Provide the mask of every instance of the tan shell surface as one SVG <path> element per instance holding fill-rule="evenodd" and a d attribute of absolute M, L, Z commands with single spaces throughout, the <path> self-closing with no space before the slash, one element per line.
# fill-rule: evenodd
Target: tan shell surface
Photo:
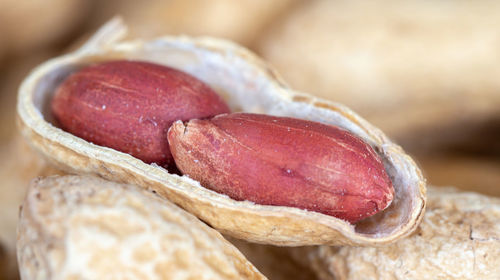
<path fill-rule="evenodd" d="M 23 200 L 30 181 L 37 176 L 47 176 L 61 172 L 49 166 L 43 159 L 36 155 L 23 140 L 21 136 L 16 133 L 10 142 L 0 147 L 0 157 L 2 160 L 0 163 L 0 245 L 0 280 L 7 279 L 18 279 L 18 271 L 16 261 L 16 230 L 19 213 L 19 207 Z"/>
<path fill-rule="evenodd" d="M 89 1 L 79 0 L 37 0 L 24 2 L 20 2 L 15 0 L 2 0 L 0 3 L 0 41 L 8 54 L 19 53 L 31 51 L 37 48 L 42 48 L 61 39 L 80 25 L 85 17 L 90 11 L 91 6 Z"/>
<path fill-rule="evenodd" d="M 294 87 L 350 106 L 391 136 L 411 144 L 420 145 L 422 134 L 429 138 L 442 138 L 442 129 L 453 129 L 454 125 L 463 130 L 465 123 L 472 125 L 485 122 L 499 115 L 500 96 L 499 92 L 500 58 L 498 54 L 500 14 L 500 3 L 496 1 L 421 1 L 417 0 L 345 1 L 316 1 L 312 0 L 279 20 L 259 43 L 259 52 L 267 61 L 271 62 Z"/>
<path fill-rule="evenodd" d="M 20 89 L 18 100 L 18 118 L 21 131 L 30 144 L 53 163 L 70 172 L 96 174 L 110 180 L 135 184 L 157 192 L 222 232 L 237 238 L 263 243 L 292 246 L 320 244 L 338 245 L 343 244 L 372 245 L 388 243 L 407 235 L 415 229 L 425 208 L 425 182 L 419 169 L 414 162 L 401 148 L 390 141 L 382 132 L 342 105 L 317 99 L 305 94 L 295 92 L 287 87 L 273 70 L 247 50 L 231 43 L 209 38 L 165 37 L 149 41 L 117 42 L 126 30 L 119 20 L 114 20 L 104 27 L 78 51 L 49 61 L 36 68 L 25 80 Z M 355 226 L 330 216 L 289 207 L 265 206 L 246 201 L 236 201 L 202 187 L 199 183 L 184 176 L 172 175 L 162 168 L 147 164 L 126 154 L 92 144 L 59 129 L 51 123 L 51 114 L 47 109 L 54 89 L 69 73 L 90 62 L 117 59 L 145 60 L 174 67 L 187 72 L 206 82 L 221 94 L 233 110 L 301 118 L 340 126 L 359 136 L 372 146 L 381 157 L 395 188 L 395 198 L 391 206 L 377 215 Z"/>
<path fill-rule="evenodd" d="M 451 188 L 428 188 L 428 203 L 426 212 L 420 226 L 413 235 L 388 246 L 379 248 L 363 248 L 333 247 L 321 246 L 317 248 L 312 247 L 293 252 L 297 258 L 308 261 L 321 279 L 463 279 L 500 279 L 500 199 L 469 192 L 460 192 Z"/>
<path fill-rule="evenodd" d="M 40 178 L 32 182 L 22 208 L 18 230 L 17 251 L 22 279 L 266 279 L 238 250 L 223 238 L 220 234 L 180 208 L 152 193 L 132 185 L 119 184 L 94 177 L 78 176 Z"/>
<path fill-rule="evenodd" d="M 278 18 L 289 10 L 301 0 L 241 0 L 237 1 L 229 0 L 213 0 L 209 1 L 189 0 L 150 0 L 146 3 L 132 0 L 109 0 L 99 2 L 99 8 L 96 12 L 97 18 L 96 22 L 104 22 L 114 15 L 119 14 L 130 24 L 131 34 L 149 38 L 164 34 L 178 34 L 205 35 L 228 39 L 244 45 L 254 44 L 256 38 Z"/>

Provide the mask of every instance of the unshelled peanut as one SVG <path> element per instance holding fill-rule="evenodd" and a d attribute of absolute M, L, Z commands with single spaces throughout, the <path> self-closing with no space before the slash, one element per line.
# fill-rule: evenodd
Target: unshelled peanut
<path fill-rule="evenodd" d="M 177 166 L 181 172 L 198 181 L 204 186 L 238 200 L 247 200 L 264 205 L 290 206 L 322 213 L 340 218 L 353 223 L 370 216 L 388 207 L 393 199 L 394 189 L 380 158 L 370 146 L 360 139 L 347 131 L 337 127 L 299 119 L 242 113 L 221 115 L 207 120 L 191 120 L 185 124 L 179 121 L 172 125 L 168 137 L 171 151 Z"/>
<path fill-rule="evenodd" d="M 52 100 L 52 111 L 60 127 L 66 131 L 93 143 L 127 153 L 148 163 L 156 163 L 163 166 L 171 165 L 172 161 L 167 142 L 167 131 L 173 121 L 209 117 L 229 112 L 229 108 L 221 98 L 208 86 L 193 76 L 172 68 L 145 62 L 129 61 L 112 61 L 86 67 L 69 76 L 58 88 Z"/>

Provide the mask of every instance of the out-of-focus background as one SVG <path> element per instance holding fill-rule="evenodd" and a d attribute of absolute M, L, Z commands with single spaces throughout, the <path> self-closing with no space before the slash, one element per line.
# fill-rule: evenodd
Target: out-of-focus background
<path fill-rule="evenodd" d="M 150 38 L 166 34 L 206 35 L 232 40 L 254 51 L 278 70 L 292 88 L 347 105 L 381 129 L 413 156 L 423 169 L 429 183 L 436 185 L 449 185 L 500 197 L 500 2 L 491 0 L 440 0 L 430 1 L 410 0 L 349 1 L 321 0 L 172 0 L 126 1 L 70 0 L 34 0 L 28 1 L 0 0 L 0 155 L 0 279 L 17 279 L 14 253 L 17 212 L 28 182 L 35 176 L 52 172 L 26 148 L 15 131 L 15 106 L 17 90 L 22 80 L 33 67 L 50 58 L 75 49 L 99 27 L 115 15 L 121 15 L 130 28 L 130 37 Z"/>

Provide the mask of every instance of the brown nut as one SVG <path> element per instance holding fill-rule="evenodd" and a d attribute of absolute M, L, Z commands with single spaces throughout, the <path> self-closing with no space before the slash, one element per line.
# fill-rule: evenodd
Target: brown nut
<path fill-rule="evenodd" d="M 500 279 L 500 199 L 486 196 L 475 193 L 459 192 L 454 188 L 434 187 L 428 187 L 428 206 L 421 224 L 414 234 L 393 244 L 378 248 L 332 247 L 324 246 L 299 249 L 293 249 L 293 255 L 297 260 L 308 262 L 310 266 L 322 280 L 333 279 L 460 279 Z"/>
<path fill-rule="evenodd" d="M 208 86 L 191 75 L 172 68 L 145 62 L 120 60 L 102 63 L 86 67 L 70 75 L 57 89 L 51 103 L 51 108 L 55 118 L 62 129 L 97 145 L 108 147 L 127 153 L 147 163 L 155 163 L 162 166 L 174 165 L 169 149 L 167 139 L 167 130 L 174 121 L 210 117 L 223 113 L 228 113 L 229 109 L 222 99 Z"/>
<path fill-rule="evenodd" d="M 326 214 L 354 223 L 373 215 L 389 206 L 393 198 L 394 190 L 380 159 L 370 146 L 350 133 L 337 127 L 299 119 L 243 113 L 221 115 L 205 120 L 192 120 L 184 124 L 180 121 L 174 123 L 168 133 L 169 144 L 176 164 L 182 173 L 200 182 L 202 186 L 209 188 L 237 200 L 248 200 L 258 204 L 296 207 Z"/>
<path fill-rule="evenodd" d="M 35 69 L 23 82 L 18 98 L 18 117 L 20 129 L 27 140 L 33 147 L 59 167 L 71 172 L 97 175 L 115 181 L 132 183 L 157 192 L 222 232 L 238 238 L 263 243 L 282 245 L 343 244 L 352 244 L 369 246 L 390 243 L 411 233 L 418 225 L 425 206 L 425 182 L 419 169 L 411 158 L 398 146 L 390 141 L 382 132 L 342 105 L 317 99 L 289 89 L 273 70 L 249 51 L 231 43 L 209 38 L 165 37 L 149 41 L 117 42 L 124 34 L 124 28 L 120 21 L 116 20 L 105 26 L 78 51 L 49 61 Z M 245 201 L 238 201 L 202 187 L 198 182 L 187 177 L 170 174 L 163 168 L 147 164 L 125 153 L 95 145 L 59 129 L 52 124 L 53 117 L 47 109 L 54 91 L 63 79 L 75 70 L 97 61 L 108 61 L 117 59 L 127 59 L 151 61 L 185 71 L 203 81 L 220 94 L 232 110 L 292 117 L 336 125 L 349 131 L 370 145 L 381 158 L 394 187 L 394 200 L 387 209 L 355 225 L 334 217 L 292 207 L 260 205 Z"/>
<path fill-rule="evenodd" d="M 64 176 L 33 180 L 21 210 L 18 232 L 17 254 L 22 279 L 115 279 L 266 279 L 241 253 L 217 232 L 170 202 L 135 186 L 119 184 L 94 177 Z"/>

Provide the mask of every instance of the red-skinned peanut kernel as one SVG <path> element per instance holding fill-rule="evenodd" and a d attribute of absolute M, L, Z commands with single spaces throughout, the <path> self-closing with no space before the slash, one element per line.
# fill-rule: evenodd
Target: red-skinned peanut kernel
<path fill-rule="evenodd" d="M 205 118 L 229 112 L 228 106 L 211 88 L 191 75 L 172 68 L 151 63 L 134 61 L 112 61 L 86 67 L 70 75 L 57 89 L 51 103 L 51 109 L 59 127 L 66 131 L 95 144 L 112 148 L 129 154 L 147 163 L 155 163 L 162 166 L 174 165 L 167 141 L 167 130 L 175 120 L 187 120 L 195 118 Z"/>
<path fill-rule="evenodd" d="M 247 200 L 263 205 L 289 206 L 327 214 L 354 223 L 381 211 L 390 205 L 394 194 L 392 183 L 379 157 L 369 145 L 349 132 L 337 127 L 298 119 L 241 113 L 219 115 L 211 119 L 174 123 L 168 133 L 169 145 L 177 166 L 181 172 L 200 182 L 202 186 L 227 195 L 236 200 Z"/>

